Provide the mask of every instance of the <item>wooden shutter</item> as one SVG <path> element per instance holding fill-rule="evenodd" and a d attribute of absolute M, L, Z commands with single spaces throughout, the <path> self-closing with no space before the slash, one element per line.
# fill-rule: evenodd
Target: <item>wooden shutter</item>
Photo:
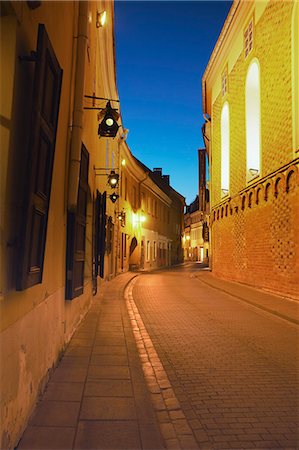
<path fill-rule="evenodd" d="M 99 195 L 98 199 L 99 203 L 99 223 L 97 235 L 98 237 L 98 262 L 99 276 L 104 279 L 104 260 L 106 248 L 106 225 L 107 221 L 106 210 L 106 191 L 102 194 L 98 193 Z"/>
<path fill-rule="evenodd" d="M 86 213 L 88 194 L 88 179 L 89 153 L 82 143 L 81 154 L 81 159 L 79 183 L 77 205 L 77 209 L 76 213 L 68 212 L 67 239 L 67 261 L 66 292 L 66 299 L 72 299 L 82 294 L 84 286 L 84 269 L 86 233 Z"/>
<path fill-rule="evenodd" d="M 24 191 L 22 220 L 20 238 L 20 251 L 18 257 L 18 263 L 16 290 L 23 290 L 42 281 L 43 268 L 47 225 L 53 166 L 61 87 L 62 77 L 62 72 L 46 32 L 44 25 L 40 24 L 38 30 L 38 36 L 34 78 L 33 101 L 29 146 L 26 170 L 26 186 Z"/>

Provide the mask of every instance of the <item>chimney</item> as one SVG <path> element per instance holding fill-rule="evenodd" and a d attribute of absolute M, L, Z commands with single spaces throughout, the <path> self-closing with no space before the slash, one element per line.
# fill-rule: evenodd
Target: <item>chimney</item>
<path fill-rule="evenodd" d="M 168 175 L 162 175 L 162 178 L 169 186 L 170 182 L 170 176 Z"/>
<path fill-rule="evenodd" d="M 153 172 L 157 174 L 161 177 L 162 177 L 162 168 L 153 168 Z"/>

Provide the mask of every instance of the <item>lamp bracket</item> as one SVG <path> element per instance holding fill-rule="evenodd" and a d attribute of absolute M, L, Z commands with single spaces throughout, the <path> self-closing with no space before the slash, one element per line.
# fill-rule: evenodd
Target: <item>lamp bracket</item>
<path fill-rule="evenodd" d="M 112 101 L 117 102 L 119 103 L 120 101 L 118 100 L 106 98 L 94 96 L 85 95 L 85 96 L 83 97 L 88 98 L 95 100 L 101 100 Z M 102 108 L 100 109 L 104 109 L 106 108 Z"/>
<path fill-rule="evenodd" d="M 116 171 L 114 170 L 119 170 L 119 168 L 115 167 L 110 168 L 108 167 L 94 167 L 94 170 L 112 170 Z"/>

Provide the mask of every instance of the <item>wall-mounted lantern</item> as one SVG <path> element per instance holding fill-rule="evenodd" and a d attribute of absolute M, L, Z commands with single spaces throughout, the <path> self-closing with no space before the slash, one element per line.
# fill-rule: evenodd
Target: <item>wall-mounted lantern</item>
<path fill-rule="evenodd" d="M 84 109 L 87 110 L 99 110 L 98 117 L 98 121 L 100 122 L 98 128 L 98 133 L 99 137 L 115 137 L 118 131 L 119 127 L 117 122 L 120 116 L 119 112 L 116 108 L 112 108 L 111 101 L 119 103 L 119 100 L 108 99 L 102 97 L 98 97 L 94 95 L 85 95 L 85 98 L 92 99 L 92 106 L 85 106 Z M 108 100 L 105 108 L 95 106 L 95 102 L 99 100 Z"/>
<path fill-rule="evenodd" d="M 114 203 L 115 203 L 119 197 L 119 195 L 114 192 L 115 193 L 112 193 L 109 197 L 113 204 Z"/>
<path fill-rule="evenodd" d="M 108 184 L 109 184 L 111 188 L 113 188 L 117 187 L 119 180 L 119 174 L 115 173 L 114 169 L 113 171 L 112 169 L 110 173 L 108 176 Z"/>
<path fill-rule="evenodd" d="M 120 211 L 122 212 L 116 212 L 116 215 L 122 227 L 126 226 L 125 225 L 126 219 L 126 212 L 124 211 Z"/>
<path fill-rule="evenodd" d="M 108 137 L 115 137 L 119 128 L 117 121 L 119 117 L 119 113 L 118 113 L 117 109 L 111 107 L 110 101 L 108 101 L 106 105 L 106 108 L 99 112 L 98 115 L 98 119 L 101 120 L 101 121 L 98 128 L 98 134 L 99 136 Z"/>

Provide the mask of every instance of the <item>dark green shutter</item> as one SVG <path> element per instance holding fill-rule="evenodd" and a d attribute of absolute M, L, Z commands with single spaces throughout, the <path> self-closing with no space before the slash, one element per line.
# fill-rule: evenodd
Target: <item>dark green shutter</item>
<path fill-rule="evenodd" d="M 26 187 L 24 191 L 22 218 L 20 237 L 20 251 L 18 257 L 18 264 L 16 290 L 23 290 L 42 281 L 45 246 L 53 166 L 61 87 L 62 77 L 62 72 L 46 32 L 44 25 L 40 24 L 38 30 L 38 36 L 34 78 L 33 101 L 29 146 L 26 170 Z"/>
<path fill-rule="evenodd" d="M 66 271 L 66 299 L 72 299 L 82 294 L 84 286 L 84 269 L 85 253 L 86 231 L 86 213 L 88 193 L 88 177 L 89 153 L 82 143 L 81 154 L 80 174 L 79 181 L 77 204 L 77 209 L 75 213 L 70 212 L 68 213 L 67 236 L 67 248 Z"/>
<path fill-rule="evenodd" d="M 106 248 L 106 225 L 107 221 L 106 210 L 106 191 L 102 194 L 98 193 L 99 209 L 99 223 L 97 235 L 98 239 L 98 260 L 99 276 L 104 279 L 104 260 Z"/>

